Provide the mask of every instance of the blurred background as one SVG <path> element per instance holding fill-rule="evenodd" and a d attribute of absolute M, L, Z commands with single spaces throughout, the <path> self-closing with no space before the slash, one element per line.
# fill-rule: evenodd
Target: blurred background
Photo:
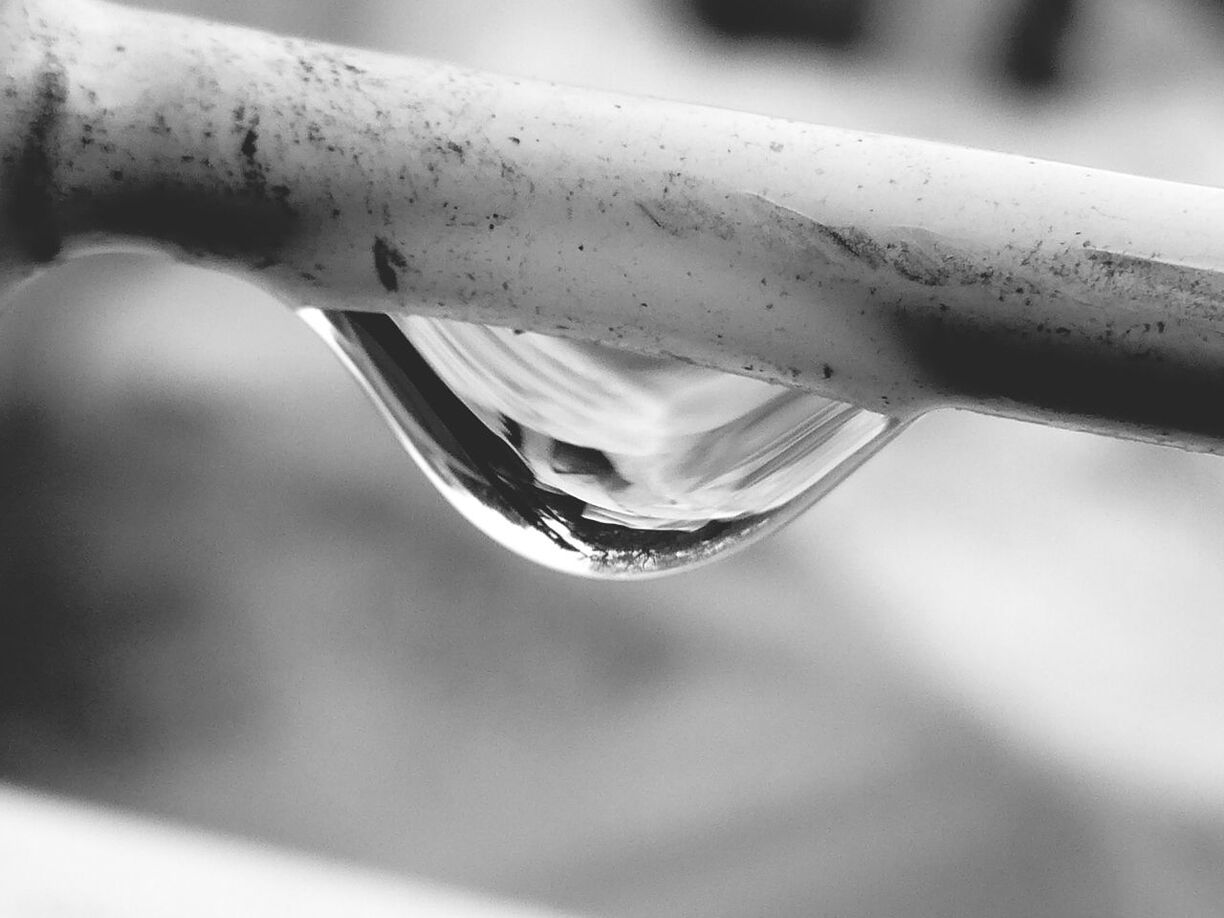
<path fill-rule="evenodd" d="M 0 346 L 0 779 L 363 864 L 602 916 L 841 916 L 1224 915 L 1224 460 L 948 412 L 924 419 L 784 534 L 722 564 L 655 583 L 614 585 L 565 579 L 508 556 L 443 506 L 321 343 L 283 306 L 242 282 L 129 255 L 80 261 L 40 282 L 3 321 Z M 1204 184 L 1224 183 L 1224 5 L 1206 0 L 324 0 L 152 0 L 143 4 L 382 50 L 428 56 L 493 70 L 981 146 Z"/>

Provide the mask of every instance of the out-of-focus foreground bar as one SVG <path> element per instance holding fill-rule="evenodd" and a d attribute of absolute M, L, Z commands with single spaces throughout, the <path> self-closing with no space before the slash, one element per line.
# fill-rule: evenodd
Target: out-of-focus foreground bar
<path fill-rule="evenodd" d="M 237 914 L 252 916 L 326 916 L 353 914 L 377 918 L 408 915 L 429 918 L 562 918 L 558 913 L 488 900 L 422 883 L 411 882 L 242 842 L 209 836 L 0 786 L 0 913 L 7 915 L 93 916 L 114 914 L 134 918 L 174 915 L 184 918 L 215 918 Z"/>

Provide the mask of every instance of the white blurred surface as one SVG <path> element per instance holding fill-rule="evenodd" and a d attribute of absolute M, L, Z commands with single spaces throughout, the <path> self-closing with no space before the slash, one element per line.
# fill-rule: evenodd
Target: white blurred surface
<path fill-rule="evenodd" d="M 342 914 L 379 918 L 561 918 L 555 914 L 362 871 L 230 839 L 206 836 L 90 807 L 53 800 L 0 786 L 0 855 L 5 883 L 0 884 L 0 915 L 69 918 L 218 918 L 241 915 L 251 918 L 331 918 Z"/>

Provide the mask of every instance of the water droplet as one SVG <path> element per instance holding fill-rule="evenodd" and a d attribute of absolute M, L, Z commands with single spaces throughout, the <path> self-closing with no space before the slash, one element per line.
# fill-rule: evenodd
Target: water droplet
<path fill-rule="evenodd" d="M 300 312 L 357 377 L 416 461 L 456 508 L 482 530 L 512 550 L 555 569 L 598 577 L 637 577 L 690 567 L 753 541 L 783 525 L 832 488 L 901 428 L 898 420 L 823 397 L 686 364 L 558 338 L 416 316 L 307 309 Z"/>

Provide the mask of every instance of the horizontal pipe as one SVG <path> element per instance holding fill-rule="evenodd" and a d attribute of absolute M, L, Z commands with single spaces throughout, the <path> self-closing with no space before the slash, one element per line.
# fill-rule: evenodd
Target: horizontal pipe
<path fill-rule="evenodd" d="M 1213 451 L 1224 450 L 1224 317 L 1224 191 L 1010 156 L 685 105 L 557 87 L 129 9 L 91 0 L 0 0 L 0 53 L 5 61 L 0 106 L 0 281 L 10 286 L 78 252 L 132 238 L 167 248 L 186 260 L 244 272 L 300 306 L 423 313 L 600 341 L 811 390 L 906 420 L 930 408 L 951 406 Z"/>

